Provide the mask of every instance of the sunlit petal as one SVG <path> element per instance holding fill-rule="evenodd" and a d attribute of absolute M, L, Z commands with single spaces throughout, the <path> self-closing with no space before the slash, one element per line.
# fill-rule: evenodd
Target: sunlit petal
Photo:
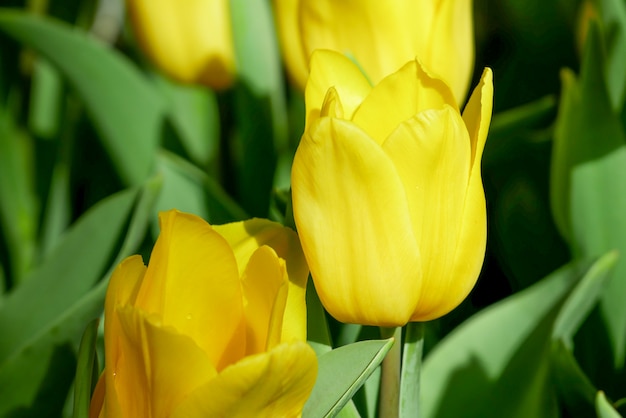
<path fill-rule="evenodd" d="M 343 55 L 333 51 L 323 50 L 316 50 L 311 57 L 311 73 L 308 80 L 305 92 L 306 114 L 306 128 L 319 116 L 321 108 L 329 88 L 334 87 L 340 100 L 345 118 L 350 119 L 356 109 L 371 90 L 369 82 L 354 63 Z"/>
<path fill-rule="evenodd" d="M 368 324 L 400 325 L 406 323 L 419 297 L 421 271 L 419 251 L 413 234 L 404 188 L 391 161 L 376 142 L 351 123 L 331 118 L 322 118 L 303 137 L 295 157 L 292 172 L 294 214 L 301 240 L 320 298 L 329 312 L 341 321 Z"/>
<path fill-rule="evenodd" d="M 218 417 L 240 418 L 257 417 L 261 418 L 286 417 L 296 417 L 300 415 L 304 404 L 314 385 L 317 373 L 317 361 L 314 352 L 305 342 L 283 343 L 269 352 L 248 357 L 224 370 L 221 374 L 194 392 L 173 414 L 171 418 Z"/>
<path fill-rule="evenodd" d="M 177 333 L 173 328 L 163 327 L 156 316 L 150 316 L 131 306 L 118 308 L 116 313 L 121 327 L 120 342 L 124 357 L 122 362 L 113 367 L 111 378 L 123 410 L 128 417 L 168 417 L 172 410 L 196 388 L 217 374 L 207 355 L 190 337 Z"/>
<path fill-rule="evenodd" d="M 285 262 L 277 256 L 273 249 L 267 246 L 262 246 L 251 256 L 246 270 L 242 279 L 242 284 L 245 301 L 245 306 L 244 310 L 246 318 L 247 336 L 246 345 L 247 343 L 246 356 L 266 351 L 267 345 L 275 345 L 280 340 L 283 318 L 287 298 L 288 284 Z"/>
<path fill-rule="evenodd" d="M 120 403 L 115 385 L 115 369 L 125 366 L 127 359 L 122 347 L 121 332 L 121 327 L 117 313 L 118 307 L 134 303 L 146 272 L 146 268 L 140 256 L 131 256 L 121 262 L 112 275 L 108 287 L 105 302 L 105 312 L 104 333 L 108 336 L 105 340 L 105 368 L 103 377 L 105 388 L 105 405 L 107 416 L 122 416 Z"/>
<path fill-rule="evenodd" d="M 283 324 L 282 337 L 284 341 L 299 340 L 306 341 L 306 316 L 305 293 L 309 270 L 300 243 L 298 236 L 294 231 L 277 223 L 263 219 L 252 219 L 244 221 L 214 226 L 215 230 L 219 232 L 230 244 L 235 254 L 240 273 L 242 274 L 252 254 L 262 245 L 266 245 L 272 248 L 281 259 L 285 260 L 289 284 L 286 308 Z"/>
<path fill-rule="evenodd" d="M 159 313 L 165 326 L 171 326 L 180 332 L 191 337 L 209 356 L 218 369 L 241 358 L 245 348 L 245 330 L 243 320 L 243 302 L 236 260 L 228 243 L 202 219 L 196 216 L 175 211 L 161 213 L 161 233 L 154 247 L 147 272 L 135 305 L 148 313 Z"/>
<path fill-rule="evenodd" d="M 382 80 L 365 99 L 352 118 L 353 123 L 360 127 L 381 145 L 385 140 L 400 123 L 427 109 L 439 109 L 446 105 L 456 109 L 457 105 L 448 86 L 440 80 L 433 77 L 414 59 L 404 65 L 400 70 Z"/>

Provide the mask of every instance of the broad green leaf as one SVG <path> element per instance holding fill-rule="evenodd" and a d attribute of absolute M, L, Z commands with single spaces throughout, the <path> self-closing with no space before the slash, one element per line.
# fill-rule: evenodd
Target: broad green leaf
<path fill-rule="evenodd" d="M 0 366 L 41 334 L 49 330 L 49 323 L 65 310 L 70 302 L 77 300 L 89 290 L 102 277 L 112 260 L 116 246 L 127 224 L 129 215 L 137 195 L 137 190 L 128 190 L 107 198 L 90 210 L 73 225 L 61 243 L 40 266 L 25 279 L 24 283 L 8 296 L 0 311 L 0 328 L 3 332 L 3 338 L 0 344 Z"/>
<path fill-rule="evenodd" d="M 626 253 L 626 182 L 626 135 L 618 115 L 612 109 L 604 77 L 604 66 L 605 60 L 600 32 L 595 24 L 590 24 L 580 79 L 567 69 L 562 72 L 563 90 L 554 141 L 552 168 L 551 200 L 555 219 L 563 235 L 568 241 L 575 256 L 584 258 L 596 256 L 615 249 L 622 253 Z M 626 292 L 626 259 L 621 259 L 615 269 L 615 279 L 608 284 L 599 306 L 603 323 L 591 326 L 596 329 L 606 328 L 607 335 L 597 337 L 608 339 L 613 353 L 601 353 L 601 357 L 611 356 L 616 366 L 623 365 L 626 343 L 626 305 L 623 301 L 623 296 Z"/>
<path fill-rule="evenodd" d="M 37 408 L 40 397 L 51 396 L 51 392 L 60 390 L 49 384 L 49 379 L 63 381 L 60 375 L 75 368 L 66 365 L 62 371 L 55 370 L 51 362 L 59 349 L 69 350 L 70 358 L 74 361 L 73 350 L 87 322 L 101 315 L 108 280 L 101 280 L 94 286 L 98 278 L 107 278 L 117 263 L 134 251 L 144 238 L 149 218 L 153 213 L 153 206 L 160 187 L 160 178 L 151 179 L 141 190 L 132 190 L 121 192 L 101 202 L 89 211 L 72 227 L 51 257 L 52 261 L 44 263 L 18 291 L 25 289 L 22 293 L 14 292 L 0 310 L 0 327 L 12 332 L 13 341 L 3 339 L 1 349 L 4 356 L 0 361 L 0 392 L 10 400 L 0 403 L 0 417 L 9 411 Z M 12 329 L 5 325 L 13 319 L 16 324 Z M 124 239 L 119 250 L 120 238 L 124 235 Z M 23 306 L 16 305 L 16 301 L 21 301 Z M 18 329 L 20 324 L 26 327 Z"/>
<path fill-rule="evenodd" d="M 4 365 L 0 368 L 0 417 L 60 417 L 66 399 L 70 391 L 76 366 L 75 349 L 69 342 L 53 342 L 49 339 L 43 344 L 39 341 L 17 355 L 11 362 Z M 85 323 L 81 323 L 75 330 L 79 334 Z"/>
<path fill-rule="evenodd" d="M 84 102 L 90 115 L 100 132 L 102 141 L 118 170 L 122 179 L 129 185 L 141 184 L 152 169 L 154 154 L 159 140 L 164 108 L 162 100 L 151 85 L 125 57 L 104 45 L 89 35 L 58 21 L 18 11 L 5 9 L 0 11 L 0 29 L 38 52 L 52 63 L 75 89 Z"/>
<path fill-rule="evenodd" d="M 553 417 L 557 412 L 555 396 L 551 388 L 550 375 L 550 358 L 554 322 L 562 305 L 576 284 L 586 276 L 605 274 L 608 267 L 605 258 L 595 263 L 574 263 L 558 270 L 541 281 L 525 290 L 486 308 L 466 321 L 453 331 L 432 350 L 423 363 L 420 406 L 425 418 L 462 416 L 468 418 L 513 417 Z"/>
<path fill-rule="evenodd" d="M 233 139 L 239 144 L 240 158 L 237 165 L 239 198 L 245 210 L 253 216 L 267 217 L 270 199 L 269 198 L 274 180 L 277 157 L 277 152 L 287 147 L 287 116 L 281 64 L 271 6 L 266 0 L 231 0 L 231 13 L 239 79 L 234 92 L 234 118 L 238 131 Z"/>
<path fill-rule="evenodd" d="M 310 418 L 333 417 L 341 410 L 382 361 L 394 342 L 393 338 L 386 340 L 376 340 L 364 341 L 344 346 L 326 353 L 319 357 L 318 377 L 312 393 L 303 410 L 303 418 Z"/>
<path fill-rule="evenodd" d="M 580 367 L 572 352 L 566 346 L 562 340 L 555 340 L 552 347 L 551 356 L 553 382 L 555 387 L 556 392 L 560 400 L 564 405 L 568 412 L 573 418 L 586 418 L 593 416 L 594 410 L 595 397 L 597 391 Z"/>
<path fill-rule="evenodd" d="M 605 395 L 602 391 L 598 391 L 596 398 L 596 410 L 598 418 L 620 418 L 622 417 L 615 409 L 610 403 L 607 399 Z"/>
<path fill-rule="evenodd" d="M 96 346 L 98 335 L 98 319 L 95 319 L 88 324 L 82 337 L 78 353 L 76 372 L 76 377 L 74 383 L 74 387 L 73 418 L 79 418 L 88 417 L 91 395 L 98 377 L 98 372 Z"/>

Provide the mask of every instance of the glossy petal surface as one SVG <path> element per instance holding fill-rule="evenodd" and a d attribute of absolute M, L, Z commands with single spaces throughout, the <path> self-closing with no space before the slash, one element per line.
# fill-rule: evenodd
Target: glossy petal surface
<path fill-rule="evenodd" d="M 328 91 L 331 87 L 335 89 L 338 97 L 340 97 L 343 119 L 351 119 L 355 111 L 372 89 L 367 79 L 354 63 L 344 56 L 336 52 L 327 50 L 313 51 L 311 58 L 311 73 L 308 80 L 305 92 L 306 115 L 306 124 L 305 131 L 318 117 Z"/>
<path fill-rule="evenodd" d="M 163 327 L 159 322 L 157 317 L 150 317 L 139 310 L 128 306 L 117 309 L 121 327 L 120 343 L 125 359 L 124 364 L 114 369 L 113 376 L 117 393 L 126 417 L 168 417 L 176 406 L 193 390 L 217 374 L 207 355 L 190 337 L 177 333 L 173 328 Z"/>
<path fill-rule="evenodd" d="M 413 60 L 407 63 L 398 71 L 383 79 L 379 85 L 375 86 L 357 110 L 352 119 L 353 123 L 360 127 L 380 144 L 385 140 L 400 123 L 427 109 L 440 109 L 446 104 L 456 110 L 456 104 L 451 92 L 445 83 L 429 75 L 417 61 Z"/>
<path fill-rule="evenodd" d="M 105 385 L 105 400 L 106 416 L 118 417 L 122 416 L 122 408 L 118 397 L 115 378 L 116 370 L 125 368 L 128 361 L 127 357 L 123 350 L 122 341 L 120 337 L 122 330 L 117 313 L 118 307 L 134 303 L 142 280 L 145 275 L 146 269 L 140 256 L 131 256 L 120 263 L 113 273 L 108 286 L 105 302 L 105 321 L 104 325 L 105 335 L 110 336 L 105 339 L 105 368 L 102 378 Z"/>
<path fill-rule="evenodd" d="M 446 292 L 449 283 L 459 284 L 459 277 L 452 277 L 451 272 L 457 247 L 459 243 L 458 234 L 464 222 L 463 209 L 470 172 L 470 141 L 461 116 L 449 107 L 439 110 L 427 110 L 401 124 L 385 143 L 384 148 L 396 166 L 403 182 L 409 203 L 413 231 L 422 255 L 422 268 L 423 274 L 422 295 L 418 304 L 418 309 L 428 312 L 441 304 L 448 296 Z M 481 234 L 476 240 L 484 239 Z"/>
<path fill-rule="evenodd" d="M 215 230 L 227 240 L 235 253 L 240 274 L 244 272 L 248 261 L 254 252 L 263 245 L 271 247 L 279 257 L 285 260 L 289 285 L 282 332 L 283 341 L 297 340 L 306 341 L 306 316 L 305 293 L 309 270 L 297 235 L 293 230 L 271 221 L 263 219 L 252 219 L 246 221 L 214 226 Z"/>
<path fill-rule="evenodd" d="M 294 213 L 303 246 L 320 298 L 329 312 L 340 321 L 367 324 L 401 325 L 407 322 L 419 297 L 420 289 L 420 254 L 412 231 L 405 191 L 391 161 L 376 142 L 351 123 L 333 118 L 321 118 L 304 136 L 296 154 L 292 171 Z"/>
<path fill-rule="evenodd" d="M 314 385 L 317 372 L 317 362 L 314 351 L 304 342 L 280 344 L 270 352 L 248 357 L 226 369 L 218 376 L 192 393 L 186 401 L 182 403 L 172 416 L 173 418 L 216 417 L 242 418 L 255 417 L 295 417 L 300 415 L 302 408 Z"/>
<path fill-rule="evenodd" d="M 246 318 L 247 337 L 246 342 L 246 355 L 254 354 L 263 352 L 280 341 L 288 289 L 288 280 L 284 260 L 280 259 L 270 247 L 262 246 L 251 256 L 246 270 L 243 275 L 242 284 L 245 301 L 244 311 Z"/>
<path fill-rule="evenodd" d="M 161 233 L 153 250 L 147 272 L 136 302 L 137 307 L 149 313 L 159 313 L 165 326 L 171 326 L 181 333 L 190 336 L 205 351 L 218 370 L 242 357 L 245 349 L 245 334 L 242 297 L 236 260 L 228 243 L 203 220 L 193 215 L 172 211 L 161 214 Z"/>

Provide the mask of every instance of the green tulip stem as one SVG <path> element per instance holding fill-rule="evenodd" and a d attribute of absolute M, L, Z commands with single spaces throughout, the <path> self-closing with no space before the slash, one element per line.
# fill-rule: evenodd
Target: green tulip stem
<path fill-rule="evenodd" d="M 411 322 L 406 325 L 405 339 L 403 347 L 401 380 L 400 385 L 399 409 L 400 413 L 399 418 L 419 418 L 420 375 L 422 363 L 424 327 L 423 323 L 417 322 Z"/>
<path fill-rule="evenodd" d="M 381 338 L 388 338 L 393 337 L 395 341 L 382 363 L 382 367 L 379 406 L 379 416 L 389 418 L 398 418 L 399 410 L 400 380 L 401 350 L 401 327 L 389 328 L 381 327 Z"/>

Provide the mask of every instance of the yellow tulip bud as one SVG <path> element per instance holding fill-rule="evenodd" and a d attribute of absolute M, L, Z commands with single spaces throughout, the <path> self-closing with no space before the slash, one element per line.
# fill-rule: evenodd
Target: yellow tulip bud
<path fill-rule="evenodd" d="M 383 77 L 395 71 L 406 62 L 417 57 L 428 68 L 451 87 L 458 104 L 464 100 L 471 80 L 474 63 L 474 45 L 472 7 L 472 0 L 446 0 L 426 1 L 404 0 L 338 0 L 274 0 L 275 9 L 281 45 L 288 72 L 297 86 L 304 88 L 308 74 L 309 57 L 315 49 L 331 49 L 342 53 L 356 60 L 373 84 L 378 84 Z"/>
<path fill-rule="evenodd" d="M 127 0 L 127 6 L 130 18 L 138 43 L 143 51 L 156 67 L 174 79 L 186 83 L 203 84 L 216 89 L 223 89 L 232 85 L 235 72 L 235 61 L 230 19 L 230 9 L 228 0 L 187 0 L 180 2 L 169 0 Z"/>
<path fill-rule="evenodd" d="M 411 61 L 372 88 L 356 66 L 341 54 L 319 49 L 312 55 L 310 76 L 305 93 L 307 123 L 292 168 L 293 211 L 300 239 L 320 299 L 330 314 L 342 322 L 382 326 L 399 326 L 411 321 L 424 321 L 442 316 L 457 306 L 473 288 L 482 266 L 486 243 L 486 206 L 480 171 L 481 158 L 491 117 L 493 94 L 491 70 L 486 69 L 462 116 L 448 85 L 428 72 L 417 60 Z"/>
<path fill-rule="evenodd" d="M 90 413 L 90 417 L 250 417 L 299 416 L 316 380 L 317 360 L 312 348 L 306 343 L 306 314 L 304 294 L 308 272 L 295 232 L 272 222 L 258 219 L 214 228 L 196 216 L 175 211 L 160 214 L 161 232 L 146 268 L 139 256 L 129 257 L 118 266 L 111 279 L 105 300 L 105 369 L 96 387 Z"/>

